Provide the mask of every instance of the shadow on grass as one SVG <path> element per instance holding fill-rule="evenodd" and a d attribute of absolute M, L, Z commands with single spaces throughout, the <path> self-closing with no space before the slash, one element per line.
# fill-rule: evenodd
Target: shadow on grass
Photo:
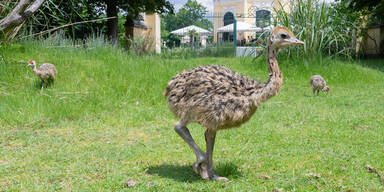
<path fill-rule="evenodd" d="M 382 58 L 378 58 L 376 59 L 363 59 L 359 60 L 356 62 L 355 62 L 356 64 L 361 66 L 366 67 L 384 72 L 384 59 Z"/>
<path fill-rule="evenodd" d="M 157 175 L 161 177 L 168 178 L 172 179 L 179 182 L 190 182 L 203 181 L 199 175 L 195 174 L 192 168 L 192 165 L 179 165 L 167 164 L 163 164 L 161 165 L 157 165 L 148 167 L 146 173 L 152 175 Z M 241 176 L 241 172 L 238 171 L 238 167 L 235 165 L 231 163 L 220 163 L 216 165 L 218 166 L 214 166 L 215 172 L 217 175 L 229 178 L 231 181 L 231 179 L 235 179 Z"/>
<path fill-rule="evenodd" d="M 41 89 L 42 87 L 42 80 L 40 79 L 38 79 L 34 81 L 34 87 L 37 89 Z M 45 82 L 44 85 L 44 89 L 47 88 L 48 88 L 54 85 L 54 81 L 53 80 L 49 80 Z"/>

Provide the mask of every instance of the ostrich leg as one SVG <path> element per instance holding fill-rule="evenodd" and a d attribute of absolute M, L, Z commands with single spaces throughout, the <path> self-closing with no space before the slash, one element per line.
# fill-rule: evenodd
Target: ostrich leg
<path fill-rule="evenodd" d="M 175 130 L 183 139 L 189 146 L 196 156 L 196 161 L 193 166 L 194 172 L 198 174 L 200 173 L 201 177 L 204 179 L 208 179 L 208 173 L 206 167 L 207 166 L 202 166 L 201 167 L 202 163 L 206 162 L 206 156 L 204 152 L 199 148 L 193 139 L 186 125 L 181 122 L 178 122 L 175 126 Z"/>
<path fill-rule="evenodd" d="M 215 144 L 216 131 L 214 131 L 206 130 L 205 134 L 206 146 L 206 151 L 208 162 L 207 164 L 208 168 L 207 167 L 208 171 L 209 179 L 216 180 L 228 181 L 228 179 L 224 177 L 222 177 L 215 175 L 213 168 L 213 159 L 212 161 L 213 156 L 214 142 Z"/>
<path fill-rule="evenodd" d="M 43 91 L 44 87 L 44 80 L 42 80 L 42 84 L 41 91 Z"/>

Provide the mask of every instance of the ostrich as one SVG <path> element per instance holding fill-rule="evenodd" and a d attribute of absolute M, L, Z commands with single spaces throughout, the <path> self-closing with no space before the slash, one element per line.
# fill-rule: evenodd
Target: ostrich
<path fill-rule="evenodd" d="M 184 71 L 176 75 L 173 79 L 169 81 L 164 94 L 168 101 L 168 106 L 173 113 L 181 120 L 176 123 L 174 129 L 189 146 L 196 156 L 196 161 L 193 165 L 193 169 L 195 173 L 200 175 L 203 179 L 220 180 L 227 181 L 227 178 L 218 176 L 214 173 L 212 158 L 216 133 L 217 131 L 230 128 L 237 127 L 248 121 L 262 102 L 264 102 L 278 93 L 282 85 L 282 75 L 279 68 L 277 60 L 277 53 L 279 49 L 291 45 L 303 45 L 304 43 L 296 38 L 294 34 L 285 27 L 275 27 L 272 31 L 268 39 L 267 48 L 267 59 L 269 74 L 268 82 L 258 82 L 248 77 L 236 73 L 225 67 L 212 65 L 213 66 L 202 66 L 189 70 Z M 187 127 L 188 123 L 196 122 L 205 127 L 206 152 L 203 152 L 197 145 L 193 139 Z"/>
<path fill-rule="evenodd" d="M 330 90 L 328 86 L 326 85 L 326 81 L 319 75 L 315 75 L 310 78 L 310 84 L 312 87 L 313 91 L 313 95 L 315 96 L 315 92 L 317 91 L 317 95 L 319 95 L 319 91 L 327 92 L 327 94 L 328 94 Z"/>
<path fill-rule="evenodd" d="M 47 84 L 50 80 L 53 82 L 57 73 L 57 69 L 56 68 L 53 64 L 47 63 L 42 64 L 38 69 L 36 66 L 36 62 L 33 60 L 29 60 L 28 62 L 28 66 L 31 66 L 33 70 L 34 73 L 38 76 L 39 76 L 42 81 L 42 90 L 44 87 L 44 82 L 47 81 Z"/>

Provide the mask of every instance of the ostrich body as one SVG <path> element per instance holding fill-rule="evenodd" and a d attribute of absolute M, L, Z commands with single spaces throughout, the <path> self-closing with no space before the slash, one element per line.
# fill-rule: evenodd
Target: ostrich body
<path fill-rule="evenodd" d="M 293 33 L 284 27 L 276 27 L 269 37 L 267 47 L 267 59 L 269 74 L 268 82 L 258 82 L 248 77 L 239 74 L 221 66 L 202 66 L 189 70 L 184 71 L 176 75 L 168 84 L 164 94 L 168 99 L 168 105 L 170 109 L 180 120 L 175 126 L 175 130 L 184 140 L 188 144 L 195 154 L 197 159 L 193 166 L 194 171 L 204 179 L 221 180 L 227 180 L 227 178 L 215 175 L 212 165 L 212 154 L 215 140 L 216 132 L 223 129 L 237 127 L 249 120 L 260 104 L 278 93 L 282 84 L 282 76 L 277 61 L 277 51 L 282 48 L 292 44 L 303 44 L 303 42 L 296 39 Z M 198 123 L 205 127 L 206 152 L 203 152 L 194 141 L 189 131 L 186 126 L 193 122 Z"/>
<path fill-rule="evenodd" d="M 36 66 L 36 62 L 33 60 L 29 60 L 28 62 L 28 66 L 31 66 L 33 70 L 33 71 L 42 81 L 42 90 L 44 87 L 44 82 L 48 82 L 49 80 L 54 81 L 55 77 L 57 73 L 57 69 L 56 68 L 53 64 L 47 63 L 42 64 L 38 69 Z"/>
<path fill-rule="evenodd" d="M 321 91 L 329 93 L 329 89 L 330 90 L 328 86 L 326 85 L 326 81 L 319 75 L 315 75 L 310 78 L 310 85 L 312 86 L 313 92 L 314 97 L 316 91 L 318 96 L 319 94 L 320 89 Z"/>

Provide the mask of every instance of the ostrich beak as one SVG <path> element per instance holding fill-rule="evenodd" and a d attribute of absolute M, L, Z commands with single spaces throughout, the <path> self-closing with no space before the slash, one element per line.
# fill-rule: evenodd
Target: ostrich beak
<path fill-rule="evenodd" d="M 291 37 L 293 38 L 286 39 L 286 40 L 289 44 L 296 45 L 304 45 L 304 42 L 297 39 L 298 38 Z"/>

